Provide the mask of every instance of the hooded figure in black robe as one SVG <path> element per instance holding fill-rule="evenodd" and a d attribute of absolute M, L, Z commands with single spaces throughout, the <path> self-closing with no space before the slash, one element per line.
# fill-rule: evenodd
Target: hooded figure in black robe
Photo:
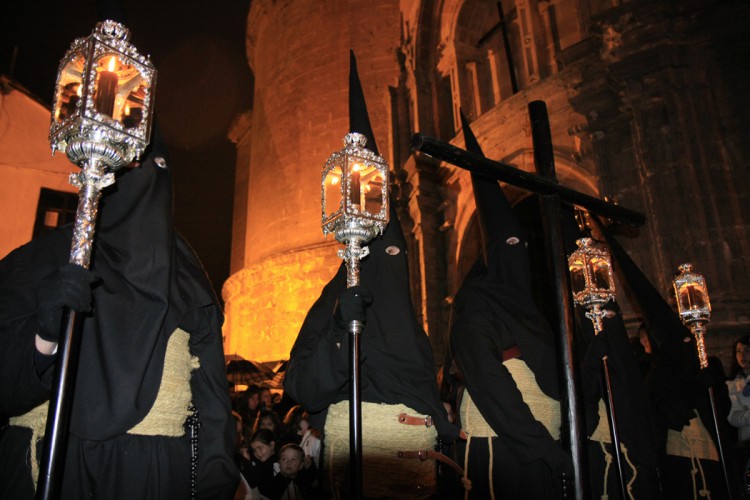
<path fill-rule="evenodd" d="M 459 409 L 462 429 L 468 434 L 466 470 L 471 483 L 471 498 L 492 498 L 493 492 L 499 498 L 560 498 L 564 473 L 572 474 L 572 460 L 559 443 L 560 421 L 558 372 L 553 333 L 532 300 L 530 271 L 524 233 L 500 187 L 496 181 L 472 174 L 472 182 L 483 241 L 483 253 L 465 278 L 454 300 L 450 347 L 466 388 Z M 481 154 L 481 150 L 462 114 L 462 126 L 467 150 Z M 474 405 L 490 429 L 479 429 L 478 416 L 470 410 Z"/>
<path fill-rule="evenodd" d="M 734 471 L 728 444 L 734 442 L 726 421 L 731 407 L 723 369 L 718 359 L 709 358 L 709 367 L 700 369 L 695 340 L 692 334 L 607 228 L 599 223 L 598 228 L 607 241 L 619 274 L 628 289 L 630 298 L 634 301 L 643 316 L 652 351 L 650 355 L 651 363 L 646 382 L 656 420 L 657 445 L 661 466 L 661 485 L 665 498 L 690 498 L 704 490 L 710 493 L 712 498 L 728 498 L 716 444 L 717 438 L 707 387 L 713 387 L 716 402 L 719 424 L 730 474 Z M 730 477 L 733 488 L 740 486 L 739 478 Z M 740 498 L 739 492 L 733 491 L 734 498 Z"/>
<path fill-rule="evenodd" d="M 608 412 L 605 407 L 606 389 L 603 380 L 603 368 L 602 359 L 606 356 L 611 389 L 623 461 L 624 485 L 629 498 L 646 499 L 660 497 L 658 478 L 657 441 L 653 414 L 644 380 L 636 358 L 632 350 L 619 306 L 615 301 L 610 301 L 602 307 L 611 314 L 602 317 L 602 331 L 596 334 L 590 319 L 585 316 L 586 309 L 579 305 L 575 305 L 575 343 L 579 358 L 578 368 L 580 377 L 586 435 L 589 439 L 588 450 L 589 474 L 592 496 L 596 498 L 606 494 L 619 496 L 620 486 L 616 472 Z M 562 216 L 566 251 L 569 256 L 577 248 L 576 240 L 589 236 L 582 231 L 577 223 L 571 207 L 563 207 Z"/>
<path fill-rule="evenodd" d="M 371 425 L 387 425 L 380 437 L 391 438 L 397 437 L 388 426 L 395 424 L 398 432 L 398 413 L 394 413 L 388 405 L 406 406 L 411 417 L 416 413 L 430 418 L 441 437 L 451 440 L 458 436 L 458 429 L 448 422 L 447 415 L 438 393 L 432 350 L 426 334 L 417 320 L 411 300 L 405 240 L 392 202 L 390 220 L 383 234 L 369 243 L 369 255 L 361 260 L 360 277 L 361 287 L 346 288 L 346 266 L 344 262 L 308 312 L 291 352 L 283 388 L 311 414 L 314 428 L 324 429 L 324 453 L 345 454 L 348 460 L 348 419 L 344 441 L 331 434 L 331 408 L 348 413 L 349 385 L 349 334 L 347 326 L 353 318 L 366 323 L 361 338 L 361 393 L 363 405 L 363 488 L 366 496 L 385 495 L 394 498 L 416 494 L 424 477 L 394 478 L 395 471 L 379 473 L 377 459 L 367 442 L 372 436 Z M 350 131 L 364 134 L 368 140 L 366 147 L 372 151 L 377 151 L 356 69 L 356 63 L 352 54 L 350 78 Z M 404 469 L 417 460 L 401 459 Z M 333 485 L 333 494 L 347 489 Z M 386 413 L 377 417 L 374 412 L 380 408 Z M 404 441 L 402 451 L 412 451 Z M 400 425 L 404 429 L 420 426 Z M 337 472 L 328 470 L 329 477 Z M 421 429 L 426 430 L 423 418 Z"/>
<path fill-rule="evenodd" d="M 32 463 L 26 453 L 40 450 L 40 442 L 30 448 L 32 434 L 23 415 L 49 400 L 55 356 L 43 356 L 35 348 L 35 337 L 50 317 L 59 317 L 70 288 L 80 284 L 85 288 L 96 278 L 92 305 L 78 307 L 89 314 L 81 314 L 81 352 L 73 400 L 62 490 L 62 498 L 185 498 L 190 495 L 191 451 L 189 437 L 182 426 L 190 412 L 183 402 L 197 407 L 200 421 L 197 472 L 199 498 L 232 498 L 239 477 L 233 462 L 234 434 L 224 366 L 221 331 L 222 313 L 204 270 L 187 242 L 174 230 L 172 220 L 172 181 L 163 144 L 155 133 L 154 143 L 141 165 L 118 171 L 116 183 L 105 191 L 101 203 L 90 272 L 68 263 L 73 228 L 66 225 L 11 252 L 0 264 L 0 416 L 12 422 L 0 434 L 0 470 L 21 470 L 9 482 L 0 480 L 0 498 L 33 498 Z M 157 411 L 167 412 L 166 425 L 155 421 Z M 165 401 L 179 394 L 182 398 L 176 406 Z M 32 439 L 41 437 L 43 422 Z"/>

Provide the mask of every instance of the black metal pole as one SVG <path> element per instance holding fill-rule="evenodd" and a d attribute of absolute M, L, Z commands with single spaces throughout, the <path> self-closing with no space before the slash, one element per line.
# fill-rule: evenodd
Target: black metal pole
<path fill-rule="evenodd" d="M 729 467 L 724 450 L 720 430 L 718 412 L 713 387 L 709 387 L 708 390 L 714 427 L 716 435 L 716 441 L 717 449 L 722 467 L 725 485 L 727 492 L 727 499 L 732 500 L 734 497 L 734 491 L 730 477 Z"/>
<path fill-rule="evenodd" d="M 459 148 L 431 137 L 420 134 L 413 134 L 411 144 L 412 150 L 418 151 L 466 170 L 522 188 L 541 195 L 558 195 L 561 200 L 569 204 L 577 205 L 592 213 L 606 217 L 613 221 L 633 226 L 642 226 L 645 222 L 645 217 L 642 213 L 613 204 L 560 185 L 554 180 L 526 172 L 510 165 L 495 161 Z"/>
<path fill-rule="evenodd" d="M 362 432 L 360 351 L 361 338 L 364 328 L 363 322 L 354 319 L 349 326 L 349 355 L 350 373 L 349 396 L 349 447 L 350 451 L 349 470 L 350 499 L 359 500 L 363 499 Z M 357 238 L 352 238 L 347 243 L 345 258 L 347 270 L 347 288 L 360 285 L 360 260 L 363 254 L 361 245 L 363 241 Z"/>
<path fill-rule="evenodd" d="M 61 333 L 46 425 L 44 446 L 36 496 L 37 500 L 53 500 L 59 497 L 63 474 L 65 453 L 69 429 L 81 341 L 80 317 L 75 311 L 65 308 L 61 324 L 65 326 Z M 79 187 L 79 197 L 71 244 L 71 250 L 69 262 L 88 269 L 90 265 L 99 203 L 103 188 L 114 182 L 114 178 L 106 176 L 106 165 L 98 158 L 90 158 L 81 163 L 81 171 L 74 176 L 74 184 Z"/>
<path fill-rule="evenodd" d="M 609 421 L 609 428 L 611 436 L 614 453 L 617 477 L 620 488 L 620 499 L 625 500 L 629 499 L 625 479 L 622 453 L 620 447 L 620 439 L 618 429 L 614 398 L 612 389 L 611 378 L 609 369 L 608 356 L 605 355 L 601 360 L 602 370 L 602 380 L 605 391 L 605 403 Z M 602 493 L 606 495 L 607 491 Z"/>
<path fill-rule="evenodd" d="M 80 350 L 80 324 L 77 320 L 77 314 L 75 310 L 65 308 L 61 325 L 61 336 L 58 345 L 57 360 L 55 370 L 53 389 L 49 404 L 42 459 L 38 479 L 36 498 L 42 500 L 50 500 L 59 498 L 61 488 L 71 409 L 71 406 Z"/>
<path fill-rule="evenodd" d="M 350 420 L 349 424 L 350 434 L 350 485 L 352 498 L 358 500 L 363 498 L 362 438 L 362 423 L 360 381 L 360 343 L 363 326 L 361 322 L 354 320 L 350 326 L 350 372 L 351 376 L 350 385 Z"/>
<path fill-rule="evenodd" d="M 586 451 L 586 442 L 580 402 L 580 386 L 575 368 L 576 363 L 573 339 L 574 324 L 573 307 L 570 290 L 567 261 L 561 222 L 560 197 L 556 192 L 547 192 L 540 197 L 543 223 L 545 227 L 546 245 L 557 292 L 556 305 L 558 321 L 557 340 L 564 385 L 564 396 L 561 402 L 563 422 L 563 433 L 573 460 L 574 478 L 574 493 L 576 500 L 583 500 L 589 498 L 589 493 L 587 476 L 588 463 Z M 531 124 L 535 165 L 537 172 L 550 183 L 556 183 L 556 178 L 550 128 L 545 103 L 541 101 L 533 101 L 528 105 Z"/>

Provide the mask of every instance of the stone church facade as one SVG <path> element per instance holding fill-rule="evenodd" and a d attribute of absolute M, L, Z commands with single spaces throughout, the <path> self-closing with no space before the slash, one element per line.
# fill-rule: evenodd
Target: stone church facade
<path fill-rule="evenodd" d="M 750 157 L 749 99 L 750 7 L 740 1 L 572 0 L 423 0 L 360 0 L 319 2 L 312 0 L 253 0 L 248 18 L 246 50 L 254 76 L 253 108 L 238 118 L 230 134 L 238 149 L 231 276 L 222 289 L 226 307 L 225 351 L 262 361 L 286 358 L 306 312 L 341 261 L 335 256 L 340 244 L 321 235 L 320 175 L 327 156 L 343 147 L 342 138 L 348 132 L 347 93 L 349 49 L 355 52 L 379 150 L 390 164 L 401 222 L 408 239 L 414 304 L 439 360 L 446 346 L 451 299 L 479 248 L 469 173 L 410 150 L 410 137 L 417 132 L 463 147 L 458 111 L 463 109 L 487 157 L 534 172 L 528 102 L 544 100 L 548 111 L 559 183 L 646 214 L 646 224 L 618 238 L 665 297 L 678 265 L 689 261 L 706 277 L 714 313 L 708 331 L 709 352 L 729 363 L 733 337 L 750 332 L 749 170 L 743 161 Z M 534 198 L 527 192 L 508 186 L 508 197 L 533 220 Z M 628 325 L 635 331 L 638 314 L 619 293 Z"/>

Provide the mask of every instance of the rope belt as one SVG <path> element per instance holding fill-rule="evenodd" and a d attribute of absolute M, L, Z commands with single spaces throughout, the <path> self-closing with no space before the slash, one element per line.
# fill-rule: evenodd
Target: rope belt
<path fill-rule="evenodd" d="M 191 371 L 199 367 L 198 358 L 190 355 L 188 342 L 190 334 L 178 328 L 170 337 L 166 351 L 164 368 L 158 394 L 152 408 L 142 421 L 126 432 L 137 435 L 181 437 L 185 434 L 184 423 L 191 414 L 190 407 L 192 398 L 190 386 Z M 37 454 L 37 444 L 44 436 L 49 403 L 45 402 L 25 414 L 9 419 L 9 425 L 27 428 L 32 431 L 28 461 L 31 471 L 31 475 L 35 485 L 38 479 L 39 465 Z"/>
<path fill-rule="evenodd" d="M 397 454 L 402 450 L 434 450 L 438 433 L 434 426 L 425 426 L 431 419 L 402 404 L 392 405 L 367 402 L 362 402 L 362 444 L 363 492 L 365 496 L 377 498 L 427 498 L 435 490 L 436 466 L 434 461 L 404 460 Z M 349 402 L 345 400 L 330 406 L 324 429 L 325 443 L 323 450 L 329 484 L 335 499 L 346 494 L 349 459 Z M 398 421 L 400 414 L 419 421 L 419 425 L 404 425 Z"/>
<path fill-rule="evenodd" d="M 30 465 L 32 479 L 35 486 L 37 485 L 39 470 L 39 461 L 37 455 L 37 444 L 44 438 L 49 402 L 45 402 L 23 415 L 15 417 L 9 418 L 9 425 L 29 428 L 32 432 L 32 436 L 30 441 L 27 465 Z"/>
<path fill-rule="evenodd" d="M 506 356 L 504 351 L 504 358 L 503 365 L 507 368 L 535 419 L 542 423 L 555 440 L 559 439 L 561 426 L 560 403 L 548 396 L 539 388 L 533 373 L 526 363 L 517 357 Z M 462 426 L 467 436 L 464 463 L 468 464 L 469 451 L 472 439 L 483 438 L 487 439 L 490 456 L 488 462 L 489 489 L 494 500 L 492 439 L 498 436 L 482 416 L 471 398 L 470 394 L 467 389 L 463 395 L 459 410 Z M 464 472 L 464 484 L 469 484 L 469 472 L 467 467 Z M 468 498 L 468 488 L 466 494 Z"/>
<path fill-rule="evenodd" d="M 614 458 L 613 454 L 608 451 L 605 444 L 612 444 L 611 433 L 609 426 L 609 419 L 604 401 L 599 398 L 598 407 L 598 412 L 599 420 L 596 428 L 589 438 L 591 441 L 598 442 L 604 456 L 605 464 L 603 479 L 603 483 L 602 500 L 609 498 L 608 493 L 608 475 Z M 632 489 L 637 477 L 637 468 L 630 459 L 626 445 L 620 441 L 620 446 L 621 454 L 631 471 L 631 477 L 626 486 L 627 493 L 630 500 L 634 500 Z"/>
<path fill-rule="evenodd" d="M 711 493 L 708 487 L 707 481 L 701 460 L 719 461 L 718 453 L 712 437 L 704 425 L 697 411 L 694 410 L 695 417 L 691 419 L 688 426 L 684 426 L 680 432 L 668 428 L 666 452 L 668 455 L 690 458 L 692 467 L 691 472 L 694 498 L 711 498 Z M 697 485 L 699 474 L 701 482 L 701 488 Z"/>
<path fill-rule="evenodd" d="M 200 367 L 198 358 L 190 355 L 189 348 L 189 334 L 178 327 L 170 337 L 166 351 L 164 368 L 158 394 L 152 408 L 143 420 L 126 432 L 130 434 L 139 435 L 182 437 L 185 433 L 184 425 L 186 420 L 192 413 L 190 409 L 192 396 L 190 385 L 191 371 Z"/>

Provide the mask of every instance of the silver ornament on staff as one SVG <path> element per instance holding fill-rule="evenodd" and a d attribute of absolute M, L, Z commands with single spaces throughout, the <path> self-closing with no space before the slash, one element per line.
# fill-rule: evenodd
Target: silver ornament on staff
<path fill-rule="evenodd" d="M 608 302 L 615 300 L 616 292 L 615 283 L 608 249 L 590 238 L 581 238 L 575 242 L 578 247 L 568 258 L 568 262 L 571 280 L 571 289 L 575 303 L 586 309 L 585 316 L 592 322 L 595 336 L 603 332 L 603 318 L 614 316 L 612 312 L 603 308 Z M 601 360 L 601 374 L 605 392 L 605 403 L 614 453 L 617 477 L 620 489 L 620 498 L 624 499 L 632 496 L 624 476 L 624 464 L 621 450 L 619 433 L 609 366 L 609 359 L 606 354 Z M 587 215 L 581 214 L 584 221 Z"/>
<path fill-rule="evenodd" d="M 704 338 L 707 325 L 710 321 L 711 315 L 711 308 L 709 296 L 704 275 L 694 272 L 692 264 L 686 263 L 677 267 L 679 272 L 672 281 L 680 319 L 691 331 L 695 337 L 697 353 L 701 370 L 709 369 L 708 357 Z M 713 387 L 709 385 L 708 390 L 718 454 L 721 462 L 727 494 L 730 499 L 735 495 L 730 478 L 729 466 L 725 454 L 720 431 L 719 416 Z"/>
<path fill-rule="evenodd" d="M 347 248 L 338 250 L 339 257 L 345 260 L 347 269 L 347 288 L 360 285 L 360 260 L 369 254 L 368 242 L 383 232 L 388 223 L 388 187 L 389 173 L 388 166 L 383 158 L 366 148 L 367 137 L 358 133 L 349 133 L 344 138 L 345 148 L 332 154 L 327 161 L 322 172 L 322 228 L 324 235 L 333 234 L 338 242 L 345 244 Z M 354 498 L 362 498 L 362 429 L 359 352 L 363 324 L 355 319 L 349 326 L 350 352 L 350 397 L 349 401 L 351 482 Z"/>
<path fill-rule="evenodd" d="M 104 21 L 97 24 L 90 36 L 74 40 L 60 63 L 55 90 L 49 139 L 53 153 L 63 151 L 69 160 L 82 169 L 70 175 L 70 182 L 79 189 L 79 198 L 71 245 L 70 262 L 86 268 L 90 266 L 99 201 L 103 190 L 115 182 L 114 172 L 128 164 L 143 153 L 150 139 L 153 99 L 156 81 L 156 71 L 148 56 L 141 55 L 129 41 L 130 33 L 126 27 L 114 21 Z M 75 311 L 66 308 L 63 318 L 55 372 L 45 434 L 45 444 L 37 489 L 37 499 L 58 498 L 69 424 L 71 405 L 80 348 L 80 328 Z"/>

